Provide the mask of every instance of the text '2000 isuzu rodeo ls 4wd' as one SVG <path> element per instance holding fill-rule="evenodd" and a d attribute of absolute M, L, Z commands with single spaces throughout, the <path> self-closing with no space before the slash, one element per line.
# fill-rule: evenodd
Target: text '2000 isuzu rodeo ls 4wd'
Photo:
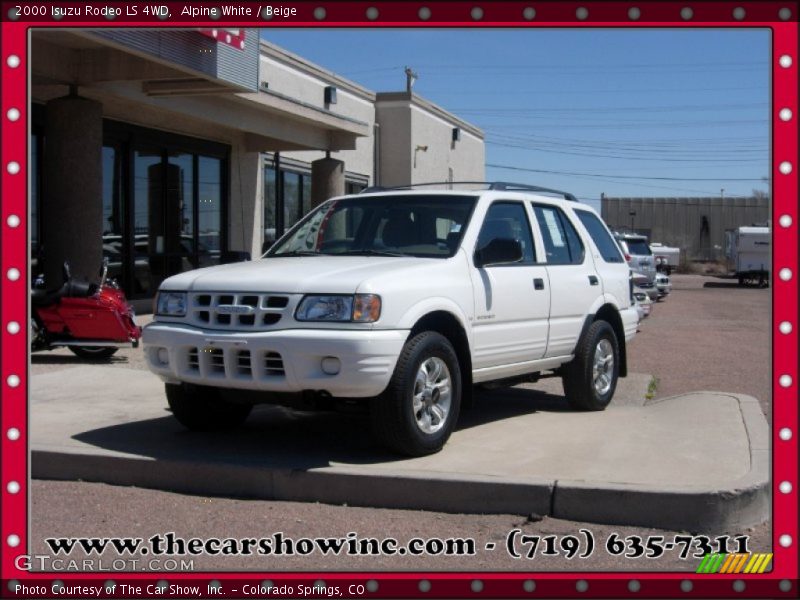
<path fill-rule="evenodd" d="M 158 291 L 154 321 L 144 329 L 143 340 L 149 368 L 165 381 L 167 399 L 175 417 L 189 429 L 210 430 L 241 424 L 255 403 L 334 406 L 365 405 L 378 441 L 405 455 L 424 455 L 440 450 L 455 427 L 461 407 L 471 400 L 472 385 L 490 382 L 513 383 L 545 376 L 561 376 L 567 401 L 578 410 L 603 410 L 611 401 L 619 376 L 626 376 L 626 345 L 635 334 L 639 316 L 633 305 L 630 271 L 611 233 L 594 211 L 563 192 L 513 184 L 492 184 L 479 191 L 368 190 L 358 195 L 334 198 L 320 205 L 289 231 L 259 260 L 189 271 L 166 279 Z"/>

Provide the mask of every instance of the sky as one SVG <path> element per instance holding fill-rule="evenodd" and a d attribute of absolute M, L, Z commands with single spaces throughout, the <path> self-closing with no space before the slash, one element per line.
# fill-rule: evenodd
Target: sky
<path fill-rule="evenodd" d="M 481 128 L 486 134 L 486 179 L 533 184 L 573 192 L 579 199 L 598 205 L 601 192 L 613 197 L 648 196 L 751 196 L 754 189 L 769 192 L 770 86 L 770 33 L 768 29 L 263 29 L 262 37 L 374 91 L 405 90 L 404 66 L 410 66 L 418 75 L 413 91 Z"/>

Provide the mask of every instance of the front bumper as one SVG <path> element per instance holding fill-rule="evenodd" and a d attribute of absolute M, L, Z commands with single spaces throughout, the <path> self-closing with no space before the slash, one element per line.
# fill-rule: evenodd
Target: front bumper
<path fill-rule="evenodd" d="M 218 387 L 280 392 L 324 391 L 335 397 L 371 397 L 380 394 L 388 384 L 409 332 L 405 330 L 352 330 L 298 329 L 259 333 L 210 331 L 179 324 L 153 323 L 144 328 L 142 340 L 149 368 L 167 383 L 185 382 Z M 332 375 L 330 363 L 337 364 L 332 358 L 338 359 L 339 371 Z M 159 358 L 160 349 L 166 349 L 168 359 L 166 363 Z M 327 374 L 321 364 L 327 358 Z"/>

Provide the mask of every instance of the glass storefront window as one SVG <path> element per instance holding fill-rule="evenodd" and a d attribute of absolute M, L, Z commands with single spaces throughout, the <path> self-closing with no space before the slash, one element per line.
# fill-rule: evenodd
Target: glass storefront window
<path fill-rule="evenodd" d="M 311 174 L 282 169 L 277 171 L 273 166 L 264 166 L 264 251 L 268 248 L 274 241 L 301 219 L 310 210 L 311 200 Z M 281 184 L 279 192 L 278 176 Z"/>
<path fill-rule="evenodd" d="M 284 231 L 292 227 L 303 216 L 302 197 L 302 178 L 299 173 L 291 172 L 283 172 L 283 191 L 284 213 Z"/>
<path fill-rule="evenodd" d="M 202 266 L 219 263 L 226 246 L 225 228 L 228 193 L 226 188 L 228 163 L 226 157 L 229 148 L 213 142 L 180 136 L 104 119 L 104 141 L 101 154 L 102 172 L 102 238 L 103 255 L 108 259 L 109 276 L 117 280 L 130 298 L 152 296 L 165 277 Z M 39 221 L 46 219 L 40 209 L 41 154 L 46 140 L 38 129 L 44 120 L 41 113 L 37 122 L 35 114 L 30 144 L 31 186 L 30 207 L 32 273 L 35 277 L 41 270 L 37 255 L 44 242 L 39 235 Z"/>
<path fill-rule="evenodd" d="M 264 244 L 265 248 L 273 243 L 277 239 L 276 208 L 277 191 L 276 170 L 272 167 L 265 167 L 264 174 L 264 183 L 265 187 L 264 202 L 265 211 L 264 228 Z"/>
<path fill-rule="evenodd" d="M 310 174 L 304 174 L 301 178 L 301 187 L 302 209 L 301 217 L 303 216 L 311 210 L 311 178 Z"/>
<path fill-rule="evenodd" d="M 134 154 L 134 260 L 135 292 L 150 295 L 154 294 L 158 286 L 165 276 L 166 264 L 157 257 L 165 252 L 165 233 L 163 203 L 163 175 L 162 152 L 155 150 L 137 149 Z"/>
<path fill-rule="evenodd" d="M 167 252 L 183 254 L 194 252 L 194 177 L 193 154 L 172 152 L 168 156 L 168 161 L 166 183 L 166 231 L 169 242 Z"/>
<path fill-rule="evenodd" d="M 220 263 L 221 243 L 222 191 L 222 160 L 199 155 L 198 160 L 198 249 L 199 267 Z"/>
<path fill-rule="evenodd" d="M 123 228 L 124 218 L 121 194 L 120 152 L 113 146 L 104 146 L 102 150 L 102 164 L 103 180 L 102 184 L 103 204 L 103 255 L 108 261 L 108 276 L 119 281 L 123 277 L 124 235 Z"/>
<path fill-rule="evenodd" d="M 39 253 L 38 217 L 40 197 L 39 180 L 39 136 L 33 133 L 30 140 L 30 163 L 31 174 L 30 213 L 30 249 L 31 271 L 34 279 L 40 270 L 38 265 Z"/>

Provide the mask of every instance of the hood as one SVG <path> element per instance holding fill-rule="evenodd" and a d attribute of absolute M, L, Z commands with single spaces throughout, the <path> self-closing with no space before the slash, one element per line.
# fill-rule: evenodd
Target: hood
<path fill-rule="evenodd" d="M 439 262 L 443 259 L 424 259 L 412 257 L 318 256 L 264 258 L 251 261 L 222 265 L 184 272 L 166 279 L 160 287 L 165 290 L 189 291 L 271 292 L 278 293 L 355 293 L 361 283 L 372 277 L 385 274 L 389 271 L 396 273 L 415 269 L 431 261 Z"/>

